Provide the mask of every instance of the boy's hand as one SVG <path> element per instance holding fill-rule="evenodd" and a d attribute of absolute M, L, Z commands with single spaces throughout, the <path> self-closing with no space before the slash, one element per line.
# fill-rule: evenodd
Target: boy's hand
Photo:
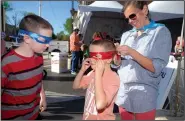
<path fill-rule="evenodd" d="M 40 103 L 39 107 L 40 105 L 40 110 L 42 113 L 45 109 L 46 111 L 47 106 L 46 99 L 42 99 L 41 97 Z"/>
<path fill-rule="evenodd" d="M 82 64 L 81 70 L 84 71 L 86 71 L 90 66 L 90 60 L 91 62 L 90 58 L 88 58 L 84 60 Z"/>
<path fill-rule="evenodd" d="M 103 60 L 99 60 L 99 58 L 96 62 L 96 66 L 95 73 L 101 75 L 103 75 L 105 68 L 105 62 Z"/>

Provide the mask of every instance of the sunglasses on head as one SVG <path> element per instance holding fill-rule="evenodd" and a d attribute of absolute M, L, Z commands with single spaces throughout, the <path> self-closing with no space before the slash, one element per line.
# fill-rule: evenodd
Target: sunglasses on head
<path fill-rule="evenodd" d="M 125 17 L 125 21 L 128 23 L 129 23 L 129 19 L 134 20 L 138 19 L 137 18 L 136 14 L 134 13 L 128 16 L 130 17 L 126 18 Z"/>

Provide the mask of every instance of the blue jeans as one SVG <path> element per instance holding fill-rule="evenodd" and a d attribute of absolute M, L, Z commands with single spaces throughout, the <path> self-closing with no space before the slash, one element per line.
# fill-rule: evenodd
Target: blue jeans
<path fill-rule="evenodd" d="M 72 51 L 72 55 L 71 66 L 71 72 L 76 72 L 78 67 L 79 55 L 79 51 Z"/>

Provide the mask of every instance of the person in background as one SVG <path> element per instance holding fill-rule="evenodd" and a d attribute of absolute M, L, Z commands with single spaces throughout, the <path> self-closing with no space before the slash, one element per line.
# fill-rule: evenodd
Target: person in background
<path fill-rule="evenodd" d="M 74 32 L 70 35 L 70 50 L 72 54 L 71 65 L 71 74 L 76 75 L 77 73 L 78 67 L 78 63 L 80 55 L 79 56 L 80 48 L 80 47 L 82 43 L 81 44 L 80 39 L 78 35 L 79 30 L 80 29 L 76 28 L 72 31 Z"/>
<path fill-rule="evenodd" d="M 81 47 L 81 49 L 83 53 L 83 60 L 84 60 L 89 57 L 89 48 L 86 44 L 82 44 Z"/>
<path fill-rule="evenodd" d="M 181 49 L 180 46 L 180 41 L 181 37 L 179 37 L 181 36 L 177 37 L 176 45 L 175 45 L 174 49 L 177 54 L 177 49 Z M 182 39 L 182 51 L 181 56 L 184 57 L 184 39 Z"/>
<path fill-rule="evenodd" d="M 103 38 L 103 36 L 101 32 L 95 32 L 92 37 L 92 41 L 97 40 L 102 40 Z"/>
<path fill-rule="evenodd" d="M 45 49 L 49 46 L 49 43 L 52 39 L 53 28 L 49 22 L 40 17 L 36 15 L 26 15 L 21 21 L 19 25 L 19 30 L 18 34 L 20 37 L 21 43 L 19 47 L 10 51 L 2 56 L 1 63 L 1 102 L 1 119 L 4 120 L 12 119 L 27 120 L 33 120 L 40 119 L 40 115 L 39 113 L 45 111 L 47 106 L 45 93 L 42 80 L 43 78 L 43 57 L 37 54 L 43 53 Z"/>
<path fill-rule="evenodd" d="M 80 46 L 79 57 L 79 61 L 78 68 L 81 68 L 82 63 L 83 59 L 83 52 L 82 48 L 81 48 L 83 44 Z M 83 37 L 83 35 L 81 34 L 79 34 L 79 38 L 81 43 L 83 43 L 82 39 Z"/>
<path fill-rule="evenodd" d="M 108 40 L 102 40 L 100 41 L 93 41 L 90 45 L 89 49 L 90 53 L 90 58 L 85 59 L 83 62 L 81 70 L 80 70 L 75 79 L 73 85 L 73 89 L 87 89 L 86 93 L 84 110 L 83 119 L 84 120 L 115 120 L 115 115 L 113 114 L 113 110 L 115 97 L 119 87 L 119 82 L 120 84 L 119 78 L 117 74 L 111 70 L 110 65 L 111 62 L 116 53 L 116 48 L 112 42 Z M 86 75 L 84 75 L 85 71 L 91 66 L 93 70 Z"/>
<path fill-rule="evenodd" d="M 168 62 L 171 51 L 172 46 L 172 42 L 171 35 L 169 31 L 165 25 L 156 23 L 149 18 L 149 12 L 148 8 L 147 1 L 126 1 L 124 7 L 123 13 L 125 17 L 125 19 L 129 24 L 133 26 L 133 29 L 126 32 L 122 34 L 120 45 L 116 45 L 117 47 L 118 54 L 120 54 L 120 58 L 114 59 L 114 61 L 117 66 L 120 79 L 120 85 L 116 100 L 116 104 L 119 106 L 119 110 L 122 120 L 155 120 L 158 92 L 158 85 L 160 81 L 161 72 L 164 69 Z"/>

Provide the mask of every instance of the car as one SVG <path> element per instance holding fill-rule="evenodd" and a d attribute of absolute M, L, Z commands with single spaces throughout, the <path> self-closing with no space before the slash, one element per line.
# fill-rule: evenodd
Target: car
<path fill-rule="evenodd" d="M 19 46 L 20 46 L 20 44 L 19 37 L 15 36 L 9 36 L 10 40 L 8 41 L 6 41 L 6 49 L 8 50 L 16 48 Z"/>

